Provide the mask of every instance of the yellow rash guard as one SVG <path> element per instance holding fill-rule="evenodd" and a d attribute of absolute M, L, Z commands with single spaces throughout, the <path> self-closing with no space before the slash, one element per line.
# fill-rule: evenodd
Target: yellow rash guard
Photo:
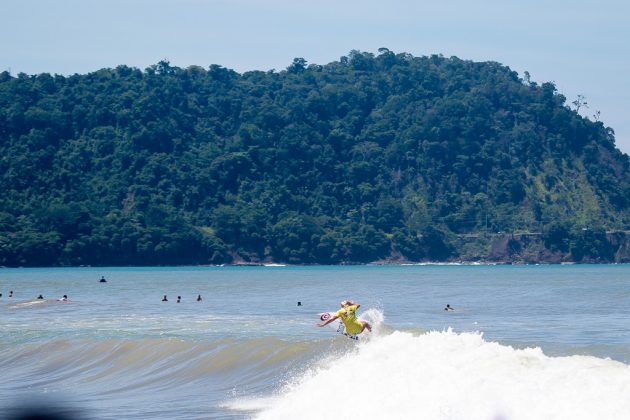
<path fill-rule="evenodd" d="M 340 317 L 346 328 L 346 333 L 351 335 L 355 335 L 361 332 L 363 328 L 362 322 L 358 321 L 356 315 L 357 305 L 352 305 L 336 312 L 336 316 Z"/>

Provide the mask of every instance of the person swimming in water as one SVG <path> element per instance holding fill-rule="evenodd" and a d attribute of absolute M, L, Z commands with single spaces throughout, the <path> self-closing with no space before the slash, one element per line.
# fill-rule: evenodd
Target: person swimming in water
<path fill-rule="evenodd" d="M 167 302 L 168 301 L 167 296 L 168 295 L 164 295 L 164 298 L 163 296 L 162 302 Z"/>
<path fill-rule="evenodd" d="M 366 329 L 370 332 L 372 331 L 371 325 L 365 321 L 358 320 L 356 314 L 357 309 L 362 305 L 350 300 L 345 300 L 341 302 L 341 309 L 335 313 L 335 315 L 330 318 L 325 322 L 321 324 L 316 324 L 319 328 L 329 324 L 337 319 L 341 318 L 342 321 L 345 327 L 346 335 L 355 336 L 361 333 Z"/>
<path fill-rule="evenodd" d="M 450 305 L 451 304 L 447 304 L 445 308 L 443 309 L 446 311 L 454 311 L 454 307 L 453 309 Z"/>

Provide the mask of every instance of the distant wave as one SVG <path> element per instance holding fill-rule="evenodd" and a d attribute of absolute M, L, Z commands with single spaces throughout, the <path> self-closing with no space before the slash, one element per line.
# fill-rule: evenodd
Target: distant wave
<path fill-rule="evenodd" d="M 32 300 L 24 301 L 19 301 L 14 303 L 6 304 L 7 309 L 15 309 L 32 308 L 30 307 L 45 305 L 58 302 L 58 300 L 54 299 L 36 299 Z"/>
<path fill-rule="evenodd" d="M 456 333 L 449 331 L 418 334 L 397 331 L 359 344 L 351 350 L 334 354 L 313 364 L 309 370 L 295 377 L 269 398 L 236 398 L 227 404 L 232 410 L 258 411 L 255 419 L 338 419 L 343 413 L 354 418 L 373 419 L 427 419 L 508 420 L 626 418 L 630 412 L 630 366 L 620 362 L 588 356 L 548 357 L 538 348 L 517 349 L 485 340 L 480 333 Z"/>

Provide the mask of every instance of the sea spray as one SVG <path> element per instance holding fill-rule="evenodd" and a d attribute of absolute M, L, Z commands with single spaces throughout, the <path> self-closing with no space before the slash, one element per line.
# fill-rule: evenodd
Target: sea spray
<path fill-rule="evenodd" d="M 284 388 L 272 403 L 268 401 L 255 418 L 260 420 L 273 419 L 336 419 L 345 412 L 362 419 L 400 419 L 533 420 L 615 418 L 627 418 L 630 408 L 630 366 L 615 361 L 588 356 L 548 357 L 538 348 L 518 349 L 484 340 L 481 333 L 455 333 L 449 330 L 416 335 L 399 331 L 367 341 L 338 357 L 319 362 L 311 371 Z"/>
<path fill-rule="evenodd" d="M 359 318 L 360 320 L 367 321 L 371 326 L 373 330 L 371 335 L 366 331 L 361 337 L 370 339 L 372 336 L 379 335 L 382 331 L 384 326 L 384 322 L 385 318 L 382 310 L 374 308 L 370 308 L 365 311 Z"/>

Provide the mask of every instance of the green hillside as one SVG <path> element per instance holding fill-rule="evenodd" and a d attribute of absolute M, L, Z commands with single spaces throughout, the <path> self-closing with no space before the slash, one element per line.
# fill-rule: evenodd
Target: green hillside
<path fill-rule="evenodd" d="M 615 252 L 605 232 L 626 230 L 630 200 L 628 156 L 615 149 L 613 130 L 594 118 L 584 118 L 572 109 L 552 83 L 537 84 L 520 79 L 517 73 L 496 62 L 475 62 L 439 56 L 417 57 L 381 49 L 377 55 L 355 51 L 328 65 L 311 65 L 299 57 L 285 70 L 238 73 L 220 66 L 177 68 L 164 61 L 144 70 L 121 66 L 84 75 L 0 75 L 0 266 L 204 264 L 268 261 L 295 263 L 355 263 L 391 259 L 419 261 L 482 259 L 484 240 L 462 247 L 462 237 L 490 238 L 498 232 L 539 234 L 546 251 L 574 261 L 613 261 Z"/>

